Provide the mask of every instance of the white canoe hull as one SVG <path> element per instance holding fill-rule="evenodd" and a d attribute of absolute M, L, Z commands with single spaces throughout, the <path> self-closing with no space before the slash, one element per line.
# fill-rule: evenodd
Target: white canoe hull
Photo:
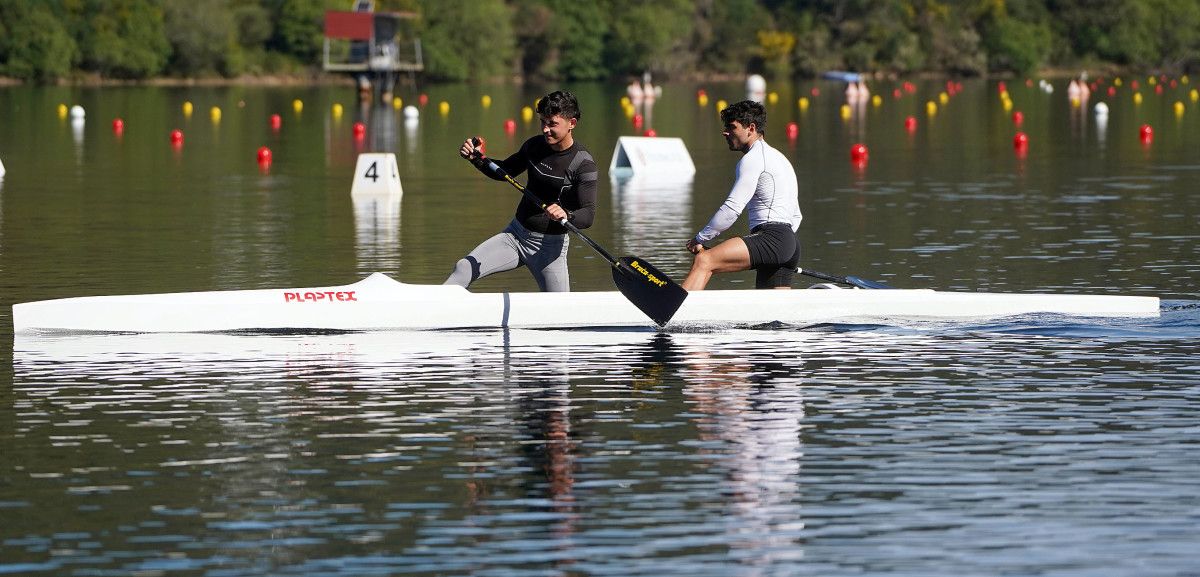
<path fill-rule="evenodd" d="M 619 292 L 523 293 L 472 293 L 458 286 L 402 284 L 378 272 L 359 282 L 342 286 L 290 289 L 268 289 L 68 298 L 13 305 L 14 332 L 212 332 L 250 330 L 354 330 L 441 329 L 502 327 L 533 328 L 654 326 L 652 322 Z M 891 290 L 714 290 L 691 293 L 671 321 L 671 325 L 740 325 L 773 322 L 804 324 L 829 321 L 908 318 L 951 319 L 1000 317 L 1036 313 L 1090 316 L 1158 316 L 1158 297 L 939 292 L 927 289 L 897 289 Z"/>

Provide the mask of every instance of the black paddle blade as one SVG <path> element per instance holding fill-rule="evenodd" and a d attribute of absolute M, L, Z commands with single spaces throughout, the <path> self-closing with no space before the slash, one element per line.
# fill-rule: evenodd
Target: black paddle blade
<path fill-rule="evenodd" d="M 640 257 L 632 256 L 625 256 L 618 259 L 613 268 L 613 276 L 614 282 L 620 292 L 659 326 L 665 326 L 682 304 L 689 293 L 655 267 Z"/>
<path fill-rule="evenodd" d="M 893 289 L 894 287 L 881 282 L 862 279 L 854 276 L 848 276 L 846 279 L 848 283 L 861 288 L 868 289 Z"/>

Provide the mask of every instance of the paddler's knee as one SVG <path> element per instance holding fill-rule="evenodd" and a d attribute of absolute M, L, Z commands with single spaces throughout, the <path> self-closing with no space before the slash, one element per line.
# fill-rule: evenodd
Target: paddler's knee
<path fill-rule="evenodd" d="M 480 264 L 474 257 L 468 256 L 457 261 L 454 269 L 444 282 L 443 285 L 457 285 L 466 288 L 479 278 L 480 274 Z"/>

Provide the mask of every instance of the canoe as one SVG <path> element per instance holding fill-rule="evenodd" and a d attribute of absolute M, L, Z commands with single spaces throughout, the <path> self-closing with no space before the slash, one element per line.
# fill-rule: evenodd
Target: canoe
<path fill-rule="evenodd" d="M 132 332 L 136 333 L 266 331 L 367 331 L 426 329 L 501 328 L 651 327 L 655 324 L 619 292 L 528 293 L 524 292 L 474 293 L 457 286 L 405 284 L 379 272 L 356 283 L 342 286 L 79 297 L 15 304 L 12 312 L 14 332 Z M 798 325 L 833 321 L 911 318 L 918 319 L 978 319 L 1038 313 L 1103 317 L 1158 316 L 1159 298 L 1139 296 L 945 292 L 928 289 L 862 290 L 858 289 L 710 290 L 690 293 L 668 326 L 741 326 L 775 322 Z"/>

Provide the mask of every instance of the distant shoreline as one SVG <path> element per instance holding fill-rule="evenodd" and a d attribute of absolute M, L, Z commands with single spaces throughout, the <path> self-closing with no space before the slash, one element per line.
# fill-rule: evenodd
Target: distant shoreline
<path fill-rule="evenodd" d="M 244 86 L 355 85 L 354 79 L 347 75 L 316 71 L 312 73 L 276 75 L 243 75 L 231 78 L 219 77 L 194 77 L 184 78 L 164 77 L 134 80 L 107 78 L 92 74 L 59 79 L 45 84 L 49 86 L 83 87 L 104 86 L 150 86 L 173 87 L 200 86 Z M 1149 71 L 1140 72 L 1120 69 L 1114 65 L 1101 64 L 1074 68 L 1059 67 L 1043 69 L 1034 74 L 1025 76 L 1008 73 L 969 77 L 983 79 L 1012 80 L 1016 78 L 1037 78 L 1054 79 L 1077 78 L 1084 72 L 1093 77 L 1108 77 L 1149 74 Z M 969 78 L 942 72 L 922 72 L 906 75 L 887 72 L 861 73 L 867 81 L 895 81 L 905 79 L 922 79 Z M 712 74 L 696 73 L 667 81 L 684 82 L 735 82 L 744 79 L 748 74 Z M 494 78 L 473 81 L 482 84 L 513 84 L 517 85 L 534 81 L 515 77 L 510 79 Z M 0 76 L 0 86 L 35 85 L 39 83 Z M 794 79 L 794 83 L 820 79 L 815 77 Z M 403 77 L 398 81 L 397 86 L 412 85 Z M 443 84 L 440 82 L 418 82 L 417 84 Z M 548 81 L 561 83 L 565 81 Z"/>

